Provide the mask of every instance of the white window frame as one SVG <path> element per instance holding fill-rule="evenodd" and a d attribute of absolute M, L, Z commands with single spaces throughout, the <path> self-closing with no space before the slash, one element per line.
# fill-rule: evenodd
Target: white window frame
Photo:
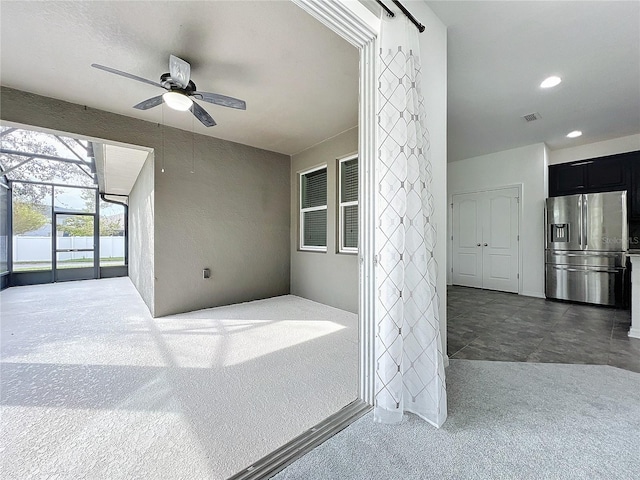
<path fill-rule="evenodd" d="M 299 250 L 304 251 L 327 252 L 327 246 L 322 246 L 304 245 L 304 213 L 311 212 L 311 211 L 328 210 L 327 205 L 314 207 L 303 208 L 302 190 L 302 176 L 324 169 L 327 171 L 327 188 L 328 186 L 328 164 L 324 164 L 299 172 L 298 176 L 299 204 Z M 328 194 L 327 196 L 327 204 L 328 202 Z"/>
<path fill-rule="evenodd" d="M 338 242 L 339 248 L 339 253 L 358 254 L 358 247 L 348 247 L 344 246 L 344 213 L 345 207 L 352 206 L 358 206 L 358 200 L 354 201 L 344 202 L 342 200 L 342 169 L 345 162 L 353 160 L 358 160 L 358 170 L 360 166 L 359 163 L 358 154 L 355 154 L 338 160 L 338 207 L 339 211 L 338 218 L 339 225 L 338 226 L 338 234 L 339 238 Z M 360 227 L 358 224 L 358 240 L 359 238 L 359 231 Z"/>

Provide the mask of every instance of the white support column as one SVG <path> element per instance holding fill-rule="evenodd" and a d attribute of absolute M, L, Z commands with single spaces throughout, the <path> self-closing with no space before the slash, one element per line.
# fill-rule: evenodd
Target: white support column
<path fill-rule="evenodd" d="M 631 327 L 627 336 L 640 339 L 640 254 L 630 254 L 631 262 L 632 266 L 631 275 L 632 292 L 631 293 L 631 312 L 632 316 L 631 321 Z"/>

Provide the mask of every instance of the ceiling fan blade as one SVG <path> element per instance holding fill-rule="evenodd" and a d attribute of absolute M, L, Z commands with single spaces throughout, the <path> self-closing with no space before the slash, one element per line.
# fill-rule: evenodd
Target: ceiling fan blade
<path fill-rule="evenodd" d="M 143 101 L 133 107 L 134 108 L 142 110 L 147 110 L 162 104 L 163 100 L 163 96 L 161 95 L 159 96 L 153 97 Z"/>
<path fill-rule="evenodd" d="M 111 73 L 135 80 L 144 83 L 152 85 L 157 87 L 164 88 L 162 85 L 156 82 L 131 74 L 108 67 L 94 63 L 91 66 L 98 69 Z"/>
<path fill-rule="evenodd" d="M 218 105 L 237 109 L 246 110 L 246 102 L 235 98 L 213 93 L 195 91 L 192 95 L 198 99 L 204 101 L 214 104 Z"/>
<path fill-rule="evenodd" d="M 193 114 L 204 126 L 209 127 L 215 126 L 216 124 L 215 120 L 197 103 L 193 102 L 192 107 L 191 105 L 190 110 Z"/>
<path fill-rule="evenodd" d="M 188 86 L 190 78 L 190 64 L 184 60 L 174 55 L 170 55 L 169 70 L 170 68 L 170 75 L 173 80 L 183 88 L 185 88 Z"/>

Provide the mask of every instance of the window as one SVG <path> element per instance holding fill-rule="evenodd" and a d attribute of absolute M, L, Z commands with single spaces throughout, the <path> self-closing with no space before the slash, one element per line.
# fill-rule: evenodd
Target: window
<path fill-rule="evenodd" d="M 358 157 L 349 157 L 339 161 L 339 251 L 346 253 L 357 253 L 358 249 Z"/>
<path fill-rule="evenodd" d="M 300 173 L 300 250 L 326 251 L 327 241 L 327 165 Z"/>

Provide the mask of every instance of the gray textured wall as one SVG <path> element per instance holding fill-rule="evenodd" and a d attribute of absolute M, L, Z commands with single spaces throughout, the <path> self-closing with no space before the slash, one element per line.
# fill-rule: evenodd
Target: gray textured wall
<path fill-rule="evenodd" d="M 153 148 L 155 153 L 154 172 L 154 266 L 155 284 L 154 315 L 159 316 L 289 293 L 290 249 L 290 157 L 171 128 L 160 128 L 156 124 L 3 87 L 0 93 L 0 115 L 3 120 L 110 141 Z M 212 279 L 202 280 L 202 267 L 212 268 Z M 193 153 L 194 173 L 190 173 Z"/>
<path fill-rule="evenodd" d="M 338 159 L 357 152 L 358 146 L 358 128 L 354 128 L 291 157 L 291 293 L 315 301 L 352 312 L 358 313 L 358 288 L 359 276 L 357 255 L 338 253 L 338 214 L 337 177 Z M 299 183 L 298 172 L 326 162 L 328 187 L 327 196 L 327 220 L 328 224 L 327 239 L 327 252 L 311 252 L 299 250 Z"/>
<path fill-rule="evenodd" d="M 165 173 L 159 172 L 162 166 L 156 158 L 155 224 L 156 316 L 270 297 L 289 293 L 289 190 L 290 157 L 283 155 L 201 135 L 195 145 L 195 172 L 190 174 L 191 150 L 191 136 L 185 132 L 173 130 L 165 134 Z M 202 268 L 211 268 L 211 278 L 203 281 Z"/>
<path fill-rule="evenodd" d="M 152 315 L 154 314 L 154 175 L 154 154 L 150 153 L 129 196 L 129 204 L 128 215 L 129 227 L 128 234 L 129 250 L 128 267 L 129 277 L 149 309 Z"/>

